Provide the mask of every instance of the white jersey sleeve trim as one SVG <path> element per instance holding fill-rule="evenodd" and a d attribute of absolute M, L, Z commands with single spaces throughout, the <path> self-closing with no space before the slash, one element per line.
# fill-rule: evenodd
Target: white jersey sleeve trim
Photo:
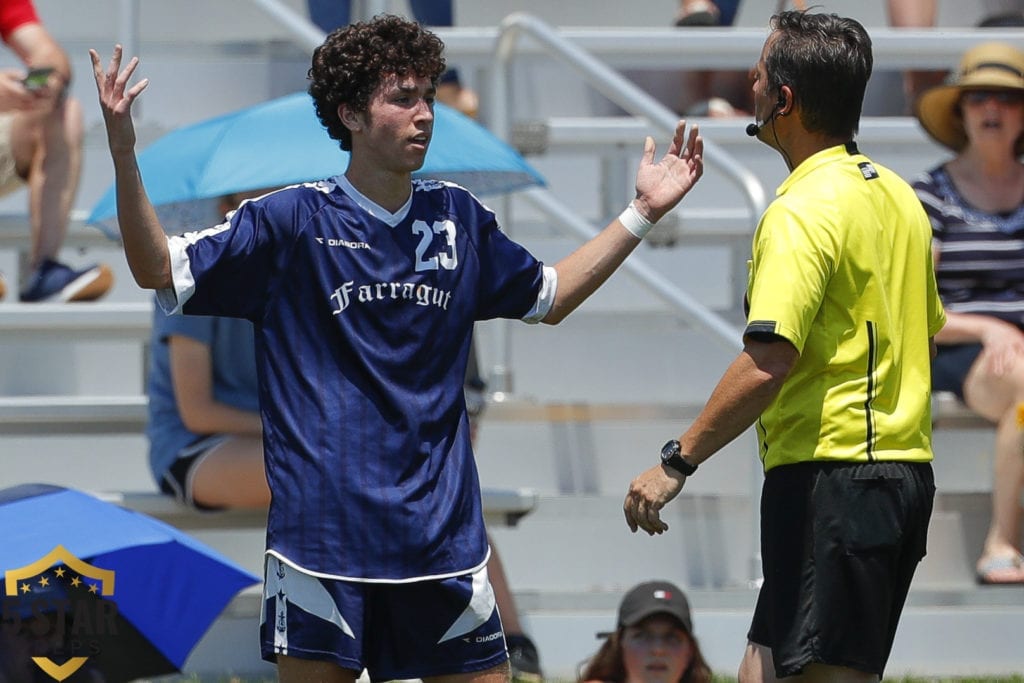
<path fill-rule="evenodd" d="M 522 321 L 531 324 L 537 324 L 545 317 L 552 307 L 554 302 L 557 289 L 557 271 L 552 267 L 544 266 L 542 269 L 542 284 L 536 301 L 534 305 L 526 315 L 522 317 Z"/>
<path fill-rule="evenodd" d="M 195 241 L 187 235 L 168 237 L 168 243 L 172 280 L 172 286 L 168 288 L 157 290 L 156 295 L 157 302 L 165 313 L 169 315 L 181 313 L 182 307 L 193 294 L 195 285 L 186 248 L 191 243 Z"/>

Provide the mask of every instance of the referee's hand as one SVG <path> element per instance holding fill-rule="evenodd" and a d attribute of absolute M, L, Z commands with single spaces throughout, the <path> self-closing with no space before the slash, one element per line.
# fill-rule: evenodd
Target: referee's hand
<path fill-rule="evenodd" d="M 659 464 L 638 475 L 631 483 L 623 507 L 627 524 L 633 533 L 641 529 L 650 535 L 661 534 L 670 527 L 660 519 L 660 511 L 666 504 L 677 496 L 682 489 L 686 479 L 685 475 Z"/>

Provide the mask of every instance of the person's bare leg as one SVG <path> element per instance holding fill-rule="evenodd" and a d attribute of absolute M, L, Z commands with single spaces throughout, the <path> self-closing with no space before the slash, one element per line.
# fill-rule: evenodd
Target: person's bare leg
<path fill-rule="evenodd" d="M 424 683 L 507 683 L 510 679 L 510 669 L 507 661 L 497 666 L 483 671 L 461 674 L 443 676 L 427 677 L 423 678 Z"/>
<path fill-rule="evenodd" d="M 692 108 L 705 102 L 713 95 L 712 86 L 713 72 L 709 70 L 699 70 L 683 69 L 680 74 L 680 88 L 676 106 L 676 110 L 681 113 L 688 111 Z"/>
<path fill-rule="evenodd" d="M 235 436 L 224 441 L 209 451 L 195 467 L 193 474 L 192 487 L 193 500 L 206 506 L 230 508 L 266 508 L 270 502 L 270 492 L 266 478 L 262 442 L 259 437 L 247 436 Z"/>
<path fill-rule="evenodd" d="M 277 659 L 278 677 L 280 683 L 354 683 L 360 674 L 329 662 L 300 659 L 295 657 L 278 655 Z"/>
<path fill-rule="evenodd" d="M 31 267 L 36 267 L 45 259 L 55 259 L 65 239 L 72 205 L 78 189 L 81 167 L 83 134 L 82 111 L 77 99 L 69 98 L 46 116 L 27 114 L 15 116 L 12 126 L 12 142 L 18 173 L 27 181 L 29 188 L 29 210 L 32 236 Z"/>
<path fill-rule="evenodd" d="M 935 25 L 937 14 L 937 0 L 887 0 L 887 10 L 890 25 L 894 27 L 931 27 Z"/>
<path fill-rule="evenodd" d="M 772 654 L 770 648 L 748 641 L 740 666 L 738 674 L 738 683 L 772 683 L 776 681 Z"/>
<path fill-rule="evenodd" d="M 739 670 L 738 683 L 775 683 L 779 681 L 790 683 L 875 683 L 880 679 L 877 675 L 844 667 L 813 663 L 806 666 L 802 674 L 780 679 L 776 677 L 772 653 L 769 648 L 753 643 L 748 642 Z"/>
<path fill-rule="evenodd" d="M 995 442 L 994 477 L 992 492 L 992 517 L 983 552 L 984 556 L 1008 556 L 1018 553 L 1021 534 L 1021 493 L 1024 489 L 1024 445 L 1021 428 L 1017 423 L 1016 407 L 1007 411 L 998 423 Z"/>
<path fill-rule="evenodd" d="M 1018 421 L 1017 406 L 1024 403 L 1024 363 L 1018 362 L 1006 372 L 999 374 L 987 371 L 988 365 L 984 350 L 973 366 L 964 383 L 965 401 L 970 409 L 996 424 L 994 475 L 991 499 L 991 520 L 981 556 L 978 561 L 978 570 L 988 561 L 995 558 L 1012 557 L 1020 552 L 1021 524 L 1022 510 L 1020 497 L 1024 487 L 1024 432 Z M 1004 580 L 1024 581 L 1024 570 L 1007 569 L 1010 576 L 992 577 Z"/>
<path fill-rule="evenodd" d="M 899 28 L 929 28 L 935 26 L 937 17 L 937 0 L 887 0 L 887 8 L 890 27 Z M 919 94 L 932 86 L 939 85 L 944 81 L 945 71 L 909 70 L 903 73 L 903 84 L 907 107 L 907 113 L 910 113 L 914 101 Z"/>

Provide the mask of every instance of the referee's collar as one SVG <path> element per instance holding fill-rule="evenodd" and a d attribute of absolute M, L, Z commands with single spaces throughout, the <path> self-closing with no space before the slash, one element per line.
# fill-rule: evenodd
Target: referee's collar
<path fill-rule="evenodd" d="M 846 143 L 830 147 L 817 152 L 806 159 L 795 169 L 789 175 L 776 190 L 776 196 L 781 196 L 793 185 L 823 166 L 846 159 L 853 155 L 858 154 L 856 143 L 851 141 Z"/>

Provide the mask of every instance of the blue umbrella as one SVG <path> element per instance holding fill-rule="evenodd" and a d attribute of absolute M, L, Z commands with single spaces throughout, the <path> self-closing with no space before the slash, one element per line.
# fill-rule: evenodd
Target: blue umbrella
<path fill-rule="evenodd" d="M 275 187 L 334 176 L 346 170 L 349 156 L 330 138 L 316 116 L 312 100 L 307 93 L 296 93 L 172 131 L 139 153 L 139 164 L 146 189 L 162 220 L 172 224 L 190 221 L 177 215 L 180 211 L 195 212 L 195 202 L 214 199 L 227 194 Z M 415 176 L 452 180 L 481 196 L 545 185 L 544 179 L 516 151 L 473 120 L 442 104 L 436 104 L 433 138 L 423 167 Z M 93 208 L 88 222 L 116 234 L 116 199 L 112 186 Z"/>
<path fill-rule="evenodd" d="M 192 649 L 233 596 L 245 587 L 258 582 L 258 578 L 182 532 L 148 516 L 108 503 L 76 490 L 41 484 L 29 484 L 0 490 L 0 528 L 4 529 L 4 543 L 0 545 L 0 568 L 4 573 L 4 621 L 0 636 L 0 669 L 15 667 L 38 674 L 37 667 L 59 681 L 77 670 L 100 673 L 108 683 L 179 671 Z"/>

